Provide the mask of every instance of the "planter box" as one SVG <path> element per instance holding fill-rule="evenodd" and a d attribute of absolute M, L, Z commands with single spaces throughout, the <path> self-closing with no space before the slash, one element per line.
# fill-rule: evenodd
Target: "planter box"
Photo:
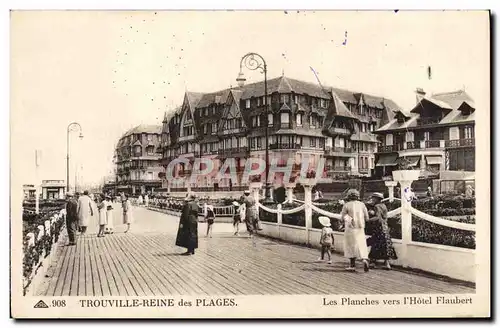
<path fill-rule="evenodd" d="M 418 170 L 401 170 L 397 171 L 392 171 L 394 181 L 417 181 L 420 175 L 420 171 Z"/>

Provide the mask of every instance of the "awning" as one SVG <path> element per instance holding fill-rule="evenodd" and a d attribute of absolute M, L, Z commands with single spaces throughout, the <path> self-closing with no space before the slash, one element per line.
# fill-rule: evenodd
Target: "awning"
<path fill-rule="evenodd" d="M 403 157 L 407 159 L 409 163 L 407 163 L 411 166 L 417 166 L 421 158 L 420 156 L 406 156 L 408 157 Z"/>
<path fill-rule="evenodd" d="M 399 154 L 384 154 L 382 155 L 381 155 L 376 165 L 377 166 L 394 166 L 397 164 L 396 162 L 398 155 Z"/>
<path fill-rule="evenodd" d="M 425 156 L 427 164 L 432 165 L 440 165 L 442 162 L 442 157 L 440 156 Z"/>

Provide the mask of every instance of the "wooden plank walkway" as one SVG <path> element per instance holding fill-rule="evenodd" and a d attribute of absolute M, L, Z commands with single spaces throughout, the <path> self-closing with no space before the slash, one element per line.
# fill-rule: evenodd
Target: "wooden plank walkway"
<path fill-rule="evenodd" d="M 368 273 L 363 273 L 361 267 L 356 274 L 344 271 L 346 260 L 338 254 L 333 254 L 333 264 L 315 262 L 320 251 L 299 246 L 259 238 L 255 248 L 248 238 L 232 236 L 232 225 L 224 223 L 215 224 L 213 238 L 203 238 L 205 224 L 199 224 L 199 248 L 194 256 L 180 256 L 184 249 L 175 246 L 175 240 L 178 218 L 142 208 L 135 208 L 135 222 L 130 233 L 123 234 L 124 227 L 115 224 L 115 233 L 102 238 L 96 238 L 96 227 L 90 229 L 89 235 L 79 238 L 76 246 L 61 247 L 58 255 L 48 271 L 48 276 L 37 291 L 37 295 L 58 296 L 137 296 L 182 295 L 254 295 L 277 294 L 379 294 L 424 293 L 474 293 L 474 289 L 458 283 L 444 281 L 436 278 L 404 271 L 372 270 Z M 119 219 L 119 213 L 116 209 L 115 218 Z"/>

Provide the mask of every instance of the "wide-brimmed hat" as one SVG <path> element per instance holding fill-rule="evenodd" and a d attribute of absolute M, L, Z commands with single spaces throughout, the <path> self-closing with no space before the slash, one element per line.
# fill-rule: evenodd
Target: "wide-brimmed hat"
<path fill-rule="evenodd" d="M 244 193 L 245 194 L 249 195 L 251 193 L 250 190 L 245 190 Z"/>
<path fill-rule="evenodd" d="M 320 216 L 318 219 L 321 224 L 322 225 L 326 227 L 332 226 L 331 225 L 331 223 L 329 218 L 325 216 Z"/>
<path fill-rule="evenodd" d="M 377 198 L 384 199 L 384 198 L 383 194 L 379 192 L 376 192 L 372 194 L 371 197 Z"/>
<path fill-rule="evenodd" d="M 66 195 L 66 197 L 72 197 L 75 195 L 71 192 L 67 192 Z"/>
<path fill-rule="evenodd" d="M 237 202 L 235 200 L 234 202 L 233 200 L 232 205 L 233 205 L 237 207 L 241 205 Z"/>

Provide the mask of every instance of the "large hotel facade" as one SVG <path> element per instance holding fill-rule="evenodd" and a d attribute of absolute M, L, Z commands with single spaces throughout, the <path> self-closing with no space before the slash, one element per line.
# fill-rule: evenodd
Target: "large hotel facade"
<path fill-rule="evenodd" d="M 122 192 L 133 195 L 146 194 L 154 191 L 162 187 L 162 172 L 164 171 L 160 163 L 161 156 L 158 152 L 161 138 L 161 133 L 162 127 L 159 125 L 139 125 L 126 132 L 119 140 L 116 146 L 114 157 L 115 170 L 114 175 L 114 181 L 108 181 L 104 187 L 104 191 L 114 194 Z"/>
<path fill-rule="evenodd" d="M 282 76 L 268 81 L 268 115 L 264 104 L 265 90 L 263 81 L 210 93 L 186 92 L 182 106 L 173 112 L 166 113 L 163 123 L 161 148 L 162 156 L 162 165 L 166 168 L 171 161 L 181 156 L 189 160 L 190 165 L 177 164 L 173 175 L 189 177 L 196 157 L 212 158 L 216 166 L 213 175 L 200 177 L 196 180 L 188 179 L 180 185 L 173 185 L 171 181 L 164 180 L 164 188 L 175 190 L 179 188 L 204 191 L 215 190 L 236 191 L 247 187 L 241 180 L 246 158 L 259 157 L 265 160 L 265 129 L 269 128 L 269 161 L 285 166 L 289 157 L 294 159 L 294 171 L 298 173 L 304 156 L 308 158 L 310 167 L 314 168 L 321 157 L 326 159 L 324 175 L 333 180 L 351 176 L 370 177 L 374 174 L 378 141 L 374 131 L 394 120 L 396 113 L 402 109 L 390 99 L 313 84 Z M 236 183 L 230 179 L 215 181 L 215 173 L 231 157 L 237 165 L 238 179 Z M 280 176 L 276 175 L 274 184 L 281 184 Z"/>

